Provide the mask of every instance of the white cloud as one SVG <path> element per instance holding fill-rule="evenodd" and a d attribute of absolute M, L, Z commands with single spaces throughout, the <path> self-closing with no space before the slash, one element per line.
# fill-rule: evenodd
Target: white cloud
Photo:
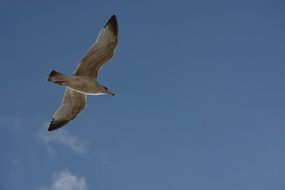
<path fill-rule="evenodd" d="M 48 145 L 49 151 L 50 152 L 52 152 L 51 147 L 50 145 L 55 144 L 60 144 L 69 148 L 75 153 L 81 154 L 86 152 L 87 148 L 86 144 L 83 142 L 82 142 L 76 137 L 72 135 L 67 131 L 63 129 L 61 129 L 61 130 L 50 133 L 51 132 L 40 132 L 38 135 L 39 139 L 46 143 Z"/>
<path fill-rule="evenodd" d="M 72 174 L 67 170 L 63 170 L 65 171 L 62 171 L 55 173 L 52 179 L 52 183 L 50 187 L 39 188 L 41 189 L 39 190 L 87 190 L 87 185 L 84 177 L 78 177 Z"/>

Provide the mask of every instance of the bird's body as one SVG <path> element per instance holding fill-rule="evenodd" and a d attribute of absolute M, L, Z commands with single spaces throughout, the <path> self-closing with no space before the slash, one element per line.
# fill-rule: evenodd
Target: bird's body
<path fill-rule="evenodd" d="M 101 85 L 98 82 L 91 79 L 87 77 L 74 76 L 73 75 L 67 83 L 66 86 L 71 89 L 78 92 L 88 95 L 102 95 L 104 94 L 101 89 Z"/>
<path fill-rule="evenodd" d="M 68 76 L 53 70 L 50 73 L 47 80 L 53 83 L 66 86 L 66 88 L 63 99 L 61 105 L 58 109 L 53 116 L 50 124 L 48 130 L 51 131 L 60 128 L 73 119 L 83 110 L 86 104 L 86 95 L 115 95 L 106 88 L 97 81 L 97 77 L 101 68 L 107 61 L 111 59 L 115 51 L 117 45 L 118 39 L 118 27 L 117 20 L 114 14 L 108 21 L 102 29 L 101 29 L 95 42 L 81 60 L 77 67 L 72 76 Z"/>
<path fill-rule="evenodd" d="M 67 81 L 66 86 L 71 89 L 78 92 L 88 95 L 100 95 L 101 93 L 100 89 L 100 85 L 95 81 L 91 79 L 88 77 L 75 76 L 71 76 L 70 78 L 71 79 Z"/>
<path fill-rule="evenodd" d="M 95 80 L 87 76 L 67 76 L 62 74 L 55 71 L 52 71 L 49 75 L 49 76 L 48 80 L 57 84 L 66 86 L 66 87 L 71 89 L 77 92 L 87 95 L 114 95 L 114 94 L 110 92 L 107 88 L 101 85 Z"/>

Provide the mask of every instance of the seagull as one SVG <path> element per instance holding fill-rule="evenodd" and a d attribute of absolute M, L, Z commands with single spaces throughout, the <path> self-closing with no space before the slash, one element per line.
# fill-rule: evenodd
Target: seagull
<path fill-rule="evenodd" d="M 118 24 L 117 19 L 114 14 L 101 29 L 94 44 L 90 48 L 81 60 L 74 72 L 72 76 L 68 76 L 54 70 L 50 72 L 48 77 L 48 81 L 56 84 L 66 86 L 64 94 L 63 99 L 60 106 L 54 114 L 51 121 L 49 125 L 48 131 L 52 131 L 62 127 L 70 121 L 74 119 L 86 106 L 86 95 L 110 95 L 114 96 L 115 94 L 111 92 L 108 88 L 102 85 L 97 81 L 97 77 L 103 65 L 109 61 L 113 57 L 118 41 Z"/>

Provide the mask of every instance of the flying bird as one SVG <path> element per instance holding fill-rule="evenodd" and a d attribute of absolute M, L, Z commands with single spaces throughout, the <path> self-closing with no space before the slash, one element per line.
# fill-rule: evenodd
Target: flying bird
<path fill-rule="evenodd" d="M 90 48 L 81 60 L 74 72 L 72 76 L 68 76 L 56 71 L 51 71 L 48 77 L 48 81 L 52 82 L 56 84 L 65 86 L 66 88 L 64 94 L 63 99 L 60 106 L 54 114 L 51 121 L 49 125 L 48 131 L 52 131 L 62 127 L 70 121 L 74 119 L 86 106 L 86 95 L 115 95 L 108 88 L 102 85 L 97 81 L 97 77 L 102 66 L 112 58 L 116 48 L 118 41 L 118 23 L 115 15 L 113 15 L 108 21 L 105 25 L 100 31 L 94 44 Z"/>

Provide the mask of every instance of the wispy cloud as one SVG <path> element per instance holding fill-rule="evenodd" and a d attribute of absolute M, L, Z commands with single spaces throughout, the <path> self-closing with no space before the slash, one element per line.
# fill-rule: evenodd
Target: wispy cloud
<path fill-rule="evenodd" d="M 65 171 L 61 171 L 54 174 L 52 178 L 52 185 L 51 183 L 50 187 L 45 187 L 38 189 L 41 190 L 87 190 L 87 185 L 84 177 L 79 177 L 75 175 L 74 175 L 67 170 L 63 170 Z"/>
<path fill-rule="evenodd" d="M 110 170 L 114 167 L 111 165 L 113 165 L 111 161 L 108 156 L 104 150 L 98 147 L 95 149 L 96 153 L 101 160 L 103 164 L 106 168 L 106 169 Z"/>
<path fill-rule="evenodd" d="M 8 116 L 0 115 L 0 126 L 3 127 L 11 127 L 15 129 L 19 129 L 22 123 L 22 119 L 18 116 L 17 115 L 13 116 Z"/>
<path fill-rule="evenodd" d="M 45 142 L 48 146 L 49 152 L 53 152 L 53 150 L 51 150 L 53 144 L 59 144 L 64 146 L 72 150 L 74 153 L 81 154 L 85 153 L 87 149 L 87 147 L 85 143 L 80 141 L 79 139 L 71 134 L 67 131 L 63 129 L 60 130 L 52 133 L 48 132 L 43 132 L 42 130 L 39 134 L 38 132 L 38 137 L 41 141 Z"/>

